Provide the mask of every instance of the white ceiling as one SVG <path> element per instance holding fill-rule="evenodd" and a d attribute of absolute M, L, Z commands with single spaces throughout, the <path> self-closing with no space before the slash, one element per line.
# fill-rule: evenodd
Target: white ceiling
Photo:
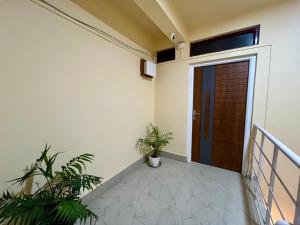
<path fill-rule="evenodd" d="M 169 47 L 172 44 L 168 38 L 170 32 L 165 30 L 167 17 L 163 17 L 153 22 L 153 15 L 162 15 L 161 12 L 155 12 L 159 9 L 172 19 L 177 22 L 172 25 L 180 25 L 187 35 L 186 41 L 190 41 L 189 36 L 193 33 L 213 24 L 248 12 L 257 9 L 279 2 L 288 0 L 71 0 L 74 2 L 127 37 L 148 50 L 153 51 Z M 150 7 L 152 2 L 161 6 L 161 10 L 157 7 Z M 145 4 L 146 8 L 140 7 Z"/>
<path fill-rule="evenodd" d="M 91 14 L 110 26 L 122 34 L 135 42 L 146 49 L 153 52 L 153 51 L 157 50 L 156 42 L 161 42 L 165 45 L 169 46 L 172 44 L 169 40 L 153 21 L 131 0 L 71 0 L 75 3 L 87 11 Z"/>
<path fill-rule="evenodd" d="M 283 0 L 162 0 L 169 3 L 169 4 L 175 12 L 177 16 L 181 19 L 188 33 L 191 33 L 201 29 L 204 27 L 238 15 L 241 14 L 246 13 L 251 10 L 265 6 L 271 4 L 282 1 Z"/>

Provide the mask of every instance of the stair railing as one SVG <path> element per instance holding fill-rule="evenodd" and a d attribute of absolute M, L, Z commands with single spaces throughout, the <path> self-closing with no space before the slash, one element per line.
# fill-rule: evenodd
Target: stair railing
<path fill-rule="evenodd" d="M 300 157 L 291 150 L 266 130 L 262 127 L 255 123 L 251 134 L 249 154 L 249 161 L 247 174 L 250 179 L 250 183 L 255 196 L 255 204 L 261 220 L 266 225 L 285 225 L 292 224 L 287 221 L 279 202 L 275 197 L 274 191 L 275 179 L 280 182 L 276 182 L 281 185 L 295 207 L 295 211 L 293 225 L 300 225 L 300 185 L 299 174 L 298 177 L 298 184 L 297 195 L 295 198 L 292 194 L 287 185 L 278 174 L 277 169 L 278 153 L 280 152 L 292 162 L 296 167 L 299 171 L 300 165 Z M 269 160 L 264 149 L 265 140 L 266 138 L 272 143 L 273 147 L 272 156 L 272 160 Z M 278 210 L 282 220 L 274 221 L 272 217 L 272 205 L 275 204 Z M 267 166 L 271 167 L 271 174 L 268 180 L 266 176 L 262 167 L 263 160 L 267 162 Z M 264 197 L 263 191 L 259 181 L 261 180 L 267 184 L 268 190 L 267 198 Z M 261 139 L 259 144 L 256 138 L 258 133 L 261 133 Z M 255 154 L 254 150 L 257 147 L 259 154 L 258 158 Z M 257 171 L 255 171 L 254 166 L 254 162 L 257 166 Z M 262 205 L 264 209 L 263 213 L 261 209 Z"/>

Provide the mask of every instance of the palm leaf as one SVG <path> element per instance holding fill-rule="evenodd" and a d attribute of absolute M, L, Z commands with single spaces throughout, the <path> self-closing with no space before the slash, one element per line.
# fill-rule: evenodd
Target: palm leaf
<path fill-rule="evenodd" d="M 89 218 L 91 224 L 93 219 L 97 220 L 98 216 L 91 211 L 84 205 L 78 200 L 67 200 L 64 199 L 56 201 L 56 205 L 52 212 L 56 214 L 54 218 L 54 220 L 60 223 L 73 224 L 79 219 L 80 223 L 84 222 L 85 223 Z"/>
<path fill-rule="evenodd" d="M 23 195 L 18 197 L 12 198 L 6 201 L 5 205 L 0 207 L 0 223 L 4 222 L 4 221 L 8 220 L 8 224 L 14 224 L 27 225 L 32 224 L 43 225 L 48 224 L 45 222 L 49 221 L 48 213 L 49 209 L 48 208 L 53 200 L 53 196 L 46 192 L 44 192 L 35 197 L 31 195 Z"/>
<path fill-rule="evenodd" d="M 162 148 L 166 146 L 173 137 L 173 133 L 169 132 L 165 134 L 161 134 L 158 127 L 150 123 L 146 130 L 146 137 L 144 138 L 140 138 L 137 140 L 136 147 L 142 155 L 147 155 L 153 151 L 155 155 L 159 155 Z"/>
<path fill-rule="evenodd" d="M 0 197 L 0 223 L 5 222 L 6 224 L 21 225 L 47 225 L 60 224 L 69 225 L 73 224 L 78 220 L 85 223 L 89 218 L 91 223 L 93 219 L 97 220 L 97 216 L 81 203 L 79 196 L 84 190 L 91 190 L 96 186 L 100 184 L 103 178 L 83 173 L 86 168 L 86 163 L 92 162 L 94 155 L 87 153 L 73 158 L 63 166 L 61 167 L 61 171 L 57 171 L 53 172 L 53 166 L 60 152 L 53 155 L 49 155 L 50 145 L 46 145 L 39 158 L 36 159 L 31 168 L 26 170 L 23 176 L 11 181 L 12 183 L 21 185 L 29 178 L 35 176 L 42 176 L 47 182 L 42 186 L 33 194 L 20 194 L 16 196 L 8 191 L 3 193 Z"/>

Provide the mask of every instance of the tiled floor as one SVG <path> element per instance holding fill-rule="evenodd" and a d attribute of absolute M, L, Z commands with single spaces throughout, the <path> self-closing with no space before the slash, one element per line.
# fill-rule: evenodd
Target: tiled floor
<path fill-rule="evenodd" d="M 206 225 L 247 225 L 252 224 L 249 214 L 248 204 L 243 185 L 243 180 L 240 174 L 196 163 L 185 163 L 166 158 L 162 158 L 162 166 L 156 169 L 150 168 L 144 164 L 139 165 L 137 169 L 125 177 L 118 183 L 108 190 L 99 195 L 99 196 L 89 203 L 89 208 L 99 215 L 98 225 Z"/>

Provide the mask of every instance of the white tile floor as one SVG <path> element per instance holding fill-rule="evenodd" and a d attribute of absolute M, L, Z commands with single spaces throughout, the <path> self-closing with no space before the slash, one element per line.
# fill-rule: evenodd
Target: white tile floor
<path fill-rule="evenodd" d="M 207 225 L 248 225 L 253 224 L 250 216 L 246 191 L 243 180 L 240 174 L 217 168 L 197 163 L 185 163 L 166 158 L 162 158 L 162 166 L 156 169 L 150 168 L 145 164 L 139 165 L 137 169 L 125 177 L 118 183 L 88 203 L 89 207 L 99 216 L 98 225 Z"/>

